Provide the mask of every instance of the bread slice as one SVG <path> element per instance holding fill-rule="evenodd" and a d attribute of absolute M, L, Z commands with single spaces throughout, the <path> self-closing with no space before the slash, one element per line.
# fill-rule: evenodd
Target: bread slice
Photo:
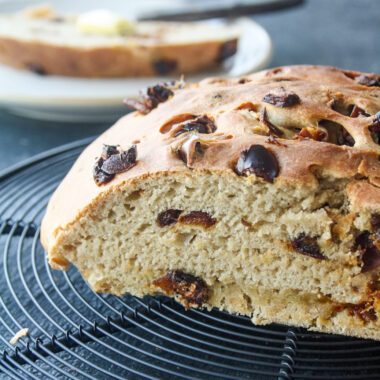
<path fill-rule="evenodd" d="M 235 27 L 227 28 L 202 22 L 185 23 L 169 22 L 137 22 L 132 33 L 123 34 L 87 33 L 77 28 L 76 17 L 59 15 L 49 8 L 39 8 L 27 12 L 0 15 L 0 62 L 19 68 L 33 71 L 39 74 L 49 74 L 79 77 L 126 77 L 168 75 L 197 72 L 217 66 L 236 52 L 238 37 L 241 29 Z"/>
<path fill-rule="evenodd" d="M 379 76 L 317 66 L 293 66 L 273 69 L 237 79 L 209 78 L 197 84 L 161 84 L 141 92 L 139 101 L 129 102 L 140 111 L 125 116 L 86 149 L 53 195 L 42 224 L 41 238 L 52 267 L 66 270 L 72 261 L 95 291 L 120 295 L 128 293 L 138 296 L 160 292 L 175 297 L 187 307 L 213 307 L 250 316 L 255 324 L 280 323 L 304 327 L 317 331 L 380 339 L 379 304 L 380 234 L 380 93 Z"/>

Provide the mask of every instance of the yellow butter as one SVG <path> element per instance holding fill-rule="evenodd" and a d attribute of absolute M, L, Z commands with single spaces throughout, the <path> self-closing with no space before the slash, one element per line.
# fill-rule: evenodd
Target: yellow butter
<path fill-rule="evenodd" d="M 123 17 L 107 10 L 99 9 L 101 10 L 95 10 L 84 13 L 78 16 L 76 23 L 78 29 L 85 33 L 103 34 L 110 35 L 118 35 L 125 34 L 133 32 L 134 28 L 133 24 Z"/>

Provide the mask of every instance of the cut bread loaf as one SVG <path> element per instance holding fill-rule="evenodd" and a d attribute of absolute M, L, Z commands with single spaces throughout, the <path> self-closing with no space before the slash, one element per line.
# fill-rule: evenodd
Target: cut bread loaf
<path fill-rule="evenodd" d="M 181 74 L 200 71 L 219 65 L 228 57 L 235 53 L 240 29 L 235 27 L 228 28 L 203 22 L 195 23 L 157 22 L 136 22 L 131 29 L 118 33 L 104 33 L 104 25 L 97 31 L 96 25 L 89 31 L 78 28 L 77 17 L 73 16 L 62 17 L 49 8 L 39 8 L 27 12 L 0 15 L 0 62 L 19 68 L 33 71 L 39 74 L 50 74 L 79 77 L 127 77 Z M 93 22 L 102 22 L 101 15 Z M 114 25 L 106 25 L 111 29 Z"/>
<path fill-rule="evenodd" d="M 255 324 L 280 323 L 304 327 L 317 331 L 380 339 L 380 293 L 379 288 L 380 250 L 380 93 L 379 76 L 317 66 L 294 66 L 269 70 L 238 79 L 207 79 L 197 84 L 174 83 L 157 85 L 141 93 L 139 100 L 127 102 L 140 111 L 125 116 L 86 149 L 52 197 L 42 224 L 41 238 L 52 267 L 66 270 L 72 261 L 95 291 L 121 295 L 127 293 L 139 296 L 161 292 L 175 297 L 187 307 L 213 307 L 250 316 Z"/>

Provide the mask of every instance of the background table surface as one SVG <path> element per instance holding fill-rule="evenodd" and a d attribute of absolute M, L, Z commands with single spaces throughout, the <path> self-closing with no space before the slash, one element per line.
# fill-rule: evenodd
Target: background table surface
<path fill-rule="evenodd" d="M 380 28 L 380 0 L 309 0 L 303 6 L 270 13 L 255 15 L 253 18 L 264 26 L 271 35 L 274 45 L 274 54 L 270 67 L 294 64 L 317 64 L 338 66 L 338 67 L 366 72 L 380 72 L 380 46 L 379 42 Z M 109 123 L 96 123 L 92 124 L 82 123 L 62 123 L 32 120 L 14 116 L 0 111 L 0 170 L 5 169 L 18 162 L 43 151 L 71 141 L 89 136 L 97 135 L 109 127 Z"/>

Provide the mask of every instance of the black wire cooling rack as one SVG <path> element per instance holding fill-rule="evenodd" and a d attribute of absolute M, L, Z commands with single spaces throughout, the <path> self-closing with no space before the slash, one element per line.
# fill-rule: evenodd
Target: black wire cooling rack
<path fill-rule="evenodd" d="M 301 329 L 275 325 L 261 327 L 252 325 L 248 318 L 217 311 L 208 312 L 196 310 L 185 311 L 183 307 L 165 297 L 148 297 L 141 299 L 129 296 L 117 297 L 94 293 L 73 267 L 67 272 L 54 271 L 49 267 L 39 240 L 39 225 L 50 195 L 81 151 L 91 140 L 87 139 L 50 151 L 0 174 L 0 378 L 31 379 L 205 379 L 380 379 L 380 343 L 331 335 L 311 333 Z M 8 341 L 22 328 L 29 328 L 29 335 L 21 338 L 14 347 Z"/>

